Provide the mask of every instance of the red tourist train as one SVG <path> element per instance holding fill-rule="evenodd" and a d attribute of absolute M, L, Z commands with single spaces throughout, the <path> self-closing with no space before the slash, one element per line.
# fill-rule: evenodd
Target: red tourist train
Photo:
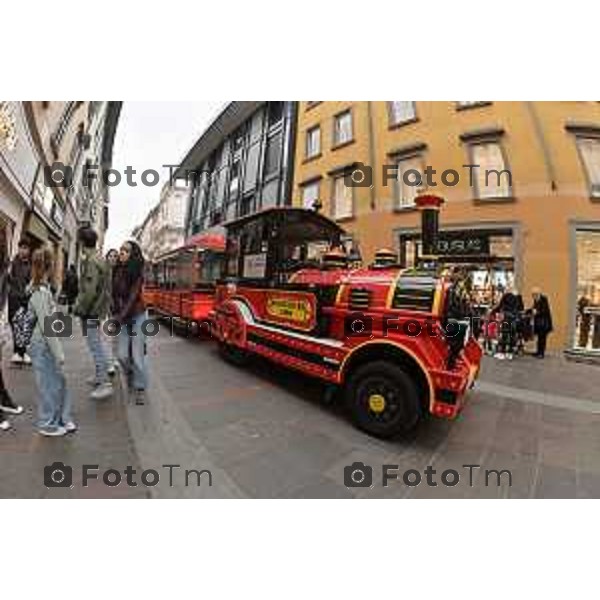
<path fill-rule="evenodd" d="M 467 393 L 478 373 L 482 353 L 468 326 L 468 306 L 460 271 L 452 272 L 438 266 L 434 253 L 439 208 L 443 199 L 432 195 L 423 195 L 416 200 L 422 211 L 423 258 L 418 268 L 402 269 L 384 252 L 370 268 L 349 269 L 340 244 L 345 232 L 335 223 L 315 211 L 297 208 L 273 208 L 241 218 L 228 224 L 224 277 L 217 283 L 213 333 L 225 358 L 240 365 L 250 355 L 257 355 L 330 383 L 341 389 L 351 418 L 358 427 L 375 436 L 389 437 L 410 429 L 427 413 L 453 419 L 461 410 Z"/>
<path fill-rule="evenodd" d="M 224 233 L 203 233 L 190 238 L 185 245 L 161 256 L 153 262 L 148 264 L 145 278 L 144 297 L 147 306 L 158 316 L 169 317 L 184 323 L 194 322 L 198 324 L 207 323 L 214 304 L 215 282 L 221 275 L 225 245 Z"/>

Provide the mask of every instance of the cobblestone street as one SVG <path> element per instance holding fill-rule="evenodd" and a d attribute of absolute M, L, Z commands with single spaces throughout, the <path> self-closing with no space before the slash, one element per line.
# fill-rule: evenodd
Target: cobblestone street
<path fill-rule="evenodd" d="M 294 373 L 260 362 L 242 369 L 222 362 L 212 341 L 170 337 L 163 331 L 149 342 L 152 383 L 148 406 L 132 406 L 118 386 L 114 399 L 98 404 L 88 399 L 85 381 L 92 367 L 81 337 L 66 341 L 67 375 L 72 388 L 80 432 L 64 439 L 43 439 L 32 432 L 34 404 L 32 373 L 4 365 L 9 388 L 26 408 L 26 415 L 14 418 L 14 429 L 0 435 L 0 494 L 5 497 L 391 497 L 550 497 L 600 498 L 600 401 L 597 397 L 600 375 L 598 367 L 573 363 L 552 356 L 542 363 L 527 356 L 509 363 L 486 359 L 478 386 L 457 422 L 427 419 L 408 438 L 392 441 L 375 440 L 352 427 L 337 404 L 324 402 L 323 386 Z M 112 468 L 123 471 L 128 465 L 137 470 L 157 469 L 166 464 L 181 465 L 182 469 L 211 470 L 212 486 L 203 478 L 199 487 L 180 478 L 162 477 L 158 486 L 109 486 L 97 480 L 81 487 L 82 464 L 99 465 L 101 471 Z M 57 460 L 73 467 L 73 488 L 46 489 L 42 469 Z M 347 488 L 344 484 L 344 467 L 359 461 L 373 468 L 373 487 Z M 428 465 L 435 469 L 437 485 L 406 486 L 400 475 L 411 468 L 423 472 Z M 454 486 L 443 485 L 439 474 L 449 468 L 460 473 L 460 482 Z M 504 475 L 498 488 L 494 474 L 485 486 L 485 470 L 510 470 L 512 487 Z M 383 464 L 398 465 L 398 479 L 382 485 Z M 471 482 L 465 464 L 478 465 Z"/>

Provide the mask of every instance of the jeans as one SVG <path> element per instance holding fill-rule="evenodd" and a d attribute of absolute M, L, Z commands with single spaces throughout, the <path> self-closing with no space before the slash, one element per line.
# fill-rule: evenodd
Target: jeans
<path fill-rule="evenodd" d="M 146 343 L 146 337 L 142 331 L 142 325 L 148 318 L 147 312 L 144 312 L 137 315 L 123 324 L 118 336 L 118 358 L 124 370 L 124 372 L 130 374 L 128 379 L 130 386 L 137 390 L 145 390 L 147 386 Z M 128 332 L 132 333 L 131 337 Z"/>
<path fill-rule="evenodd" d="M 38 391 L 38 416 L 37 427 L 47 429 L 54 429 L 72 421 L 72 407 L 70 394 L 67 388 L 65 376 L 56 361 L 45 340 L 33 340 L 29 348 L 35 380 Z"/>
<path fill-rule="evenodd" d="M 95 365 L 95 376 L 96 384 L 100 385 L 108 381 L 108 376 L 107 372 L 109 367 L 109 361 L 105 345 L 105 341 L 101 332 L 101 323 L 99 319 L 95 318 L 86 319 L 82 318 L 81 321 L 83 333 L 90 352 L 93 358 Z"/>

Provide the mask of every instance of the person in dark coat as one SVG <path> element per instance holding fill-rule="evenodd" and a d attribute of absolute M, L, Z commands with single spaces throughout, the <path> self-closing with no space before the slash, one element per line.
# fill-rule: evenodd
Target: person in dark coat
<path fill-rule="evenodd" d="M 74 304 L 79 292 L 79 285 L 77 273 L 74 265 L 70 265 L 65 275 L 63 286 L 63 292 L 66 298 L 66 302 L 68 307 L 68 313 L 71 314 Z"/>
<path fill-rule="evenodd" d="M 505 358 L 512 359 L 514 354 L 517 334 L 518 330 L 518 322 L 520 314 L 524 310 L 524 306 L 521 294 L 515 293 L 512 289 L 508 289 L 502 296 L 498 305 L 492 311 L 492 315 L 498 313 L 502 313 L 503 317 L 501 325 L 499 351 L 496 358 Z"/>
<path fill-rule="evenodd" d="M 532 308 L 533 320 L 533 326 L 534 332 L 537 337 L 537 352 L 533 355 L 537 358 L 543 359 L 545 354 L 547 337 L 553 330 L 553 325 L 551 311 L 549 302 L 546 296 L 542 294 L 539 288 L 532 289 L 533 304 Z"/>
<path fill-rule="evenodd" d="M 8 275 L 8 317 L 12 328 L 13 318 L 19 308 L 27 304 L 27 288 L 30 282 L 31 274 L 30 249 L 29 244 L 23 240 L 19 242 L 17 255 L 13 260 Z M 13 349 L 14 353 L 11 362 L 14 364 L 30 364 L 31 360 L 26 353 L 26 349 L 18 346 L 13 341 Z"/>
<path fill-rule="evenodd" d="M 7 418 L 8 414 L 17 415 L 23 413 L 23 408 L 14 402 L 5 386 L 2 370 L 1 351 L 1 344 L 0 347 L 0 431 L 4 431 L 10 428 L 10 423 Z M 8 283 L 9 262 L 6 253 L 6 249 L 7 243 L 5 230 L 0 228 L 0 259 L 0 322 L 3 323 L 4 313 L 8 292 Z"/>
<path fill-rule="evenodd" d="M 146 336 L 143 326 L 148 317 L 143 297 L 144 267 L 144 259 L 139 245 L 134 241 L 127 241 L 121 247 L 119 253 L 119 263 L 114 267 L 112 283 L 112 298 L 113 316 L 122 326 L 118 336 L 118 358 L 124 372 L 127 376 L 129 386 L 135 394 L 135 403 L 141 405 L 145 403 L 146 392 L 148 379 L 146 359 Z"/>

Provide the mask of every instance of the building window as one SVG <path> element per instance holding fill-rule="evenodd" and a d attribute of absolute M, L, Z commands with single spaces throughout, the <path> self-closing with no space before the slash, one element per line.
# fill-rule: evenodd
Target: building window
<path fill-rule="evenodd" d="M 416 118 L 415 101 L 389 101 L 389 117 L 391 126 L 399 125 L 406 122 L 414 121 Z"/>
<path fill-rule="evenodd" d="M 304 208 L 309 209 L 314 209 L 315 203 L 319 198 L 320 186 L 318 181 L 305 184 L 302 188 L 302 204 Z"/>
<path fill-rule="evenodd" d="M 456 106 L 457 110 L 460 110 L 469 108 L 485 106 L 492 103 L 489 101 L 457 101 Z"/>
<path fill-rule="evenodd" d="M 586 172 L 590 187 L 590 193 L 593 198 L 600 198 L 600 138 L 589 138 L 579 137 L 577 141 L 583 164 Z"/>
<path fill-rule="evenodd" d="M 496 141 L 486 141 L 471 144 L 471 161 L 474 166 L 471 171 L 472 175 L 471 180 L 474 187 L 475 198 L 479 199 L 496 198 L 507 198 L 511 196 L 511 189 L 512 177 L 510 172 L 506 167 L 504 155 L 500 143 Z"/>
<path fill-rule="evenodd" d="M 268 139 L 265 158 L 264 177 L 266 178 L 278 172 L 280 168 L 281 161 L 282 139 L 282 133 L 277 133 Z"/>
<path fill-rule="evenodd" d="M 408 157 L 404 157 L 398 160 L 397 165 L 397 179 L 395 208 L 399 210 L 407 208 L 411 208 L 415 206 L 414 200 L 417 195 L 418 191 L 424 184 L 423 174 L 424 172 L 423 155 L 415 155 Z"/>
<path fill-rule="evenodd" d="M 600 355 L 600 230 L 576 230 L 577 269 L 577 292 L 575 337 L 572 344 L 577 349 Z"/>
<path fill-rule="evenodd" d="M 353 141 L 352 113 L 350 109 L 344 112 L 339 114 L 334 117 L 334 137 L 333 135 L 334 142 L 334 147 Z"/>
<path fill-rule="evenodd" d="M 230 197 L 235 197 L 239 189 L 240 177 L 240 161 L 235 161 L 237 162 L 232 163 L 230 171 L 229 192 Z"/>
<path fill-rule="evenodd" d="M 340 219 L 351 218 L 353 215 L 353 188 L 345 185 L 345 175 L 341 175 L 334 178 L 333 183 L 333 193 L 331 205 L 331 217 L 334 219 Z"/>
<path fill-rule="evenodd" d="M 239 216 L 243 216 L 251 213 L 254 209 L 254 196 L 253 195 L 242 198 L 239 205 Z"/>
<path fill-rule="evenodd" d="M 71 101 L 66 103 L 66 104 L 55 131 L 51 137 L 51 144 L 55 153 L 57 154 L 63 138 L 67 130 L 72 117 L 79 103 Z"/>
<path fill-rule="evenodd" d="M 268 119 L 270 127 L 275 125 L 281 121 L 283 117 L 283 101 L 274 101 L 269 103 L 268 112 Z"/>
<path fill-rule="evenodd" d="M 316 126 L 306 131 L 306 158 L 308 159 L 313 158 L 317 156 L 321 153 L 321 131 L 320 126 Z"/>

